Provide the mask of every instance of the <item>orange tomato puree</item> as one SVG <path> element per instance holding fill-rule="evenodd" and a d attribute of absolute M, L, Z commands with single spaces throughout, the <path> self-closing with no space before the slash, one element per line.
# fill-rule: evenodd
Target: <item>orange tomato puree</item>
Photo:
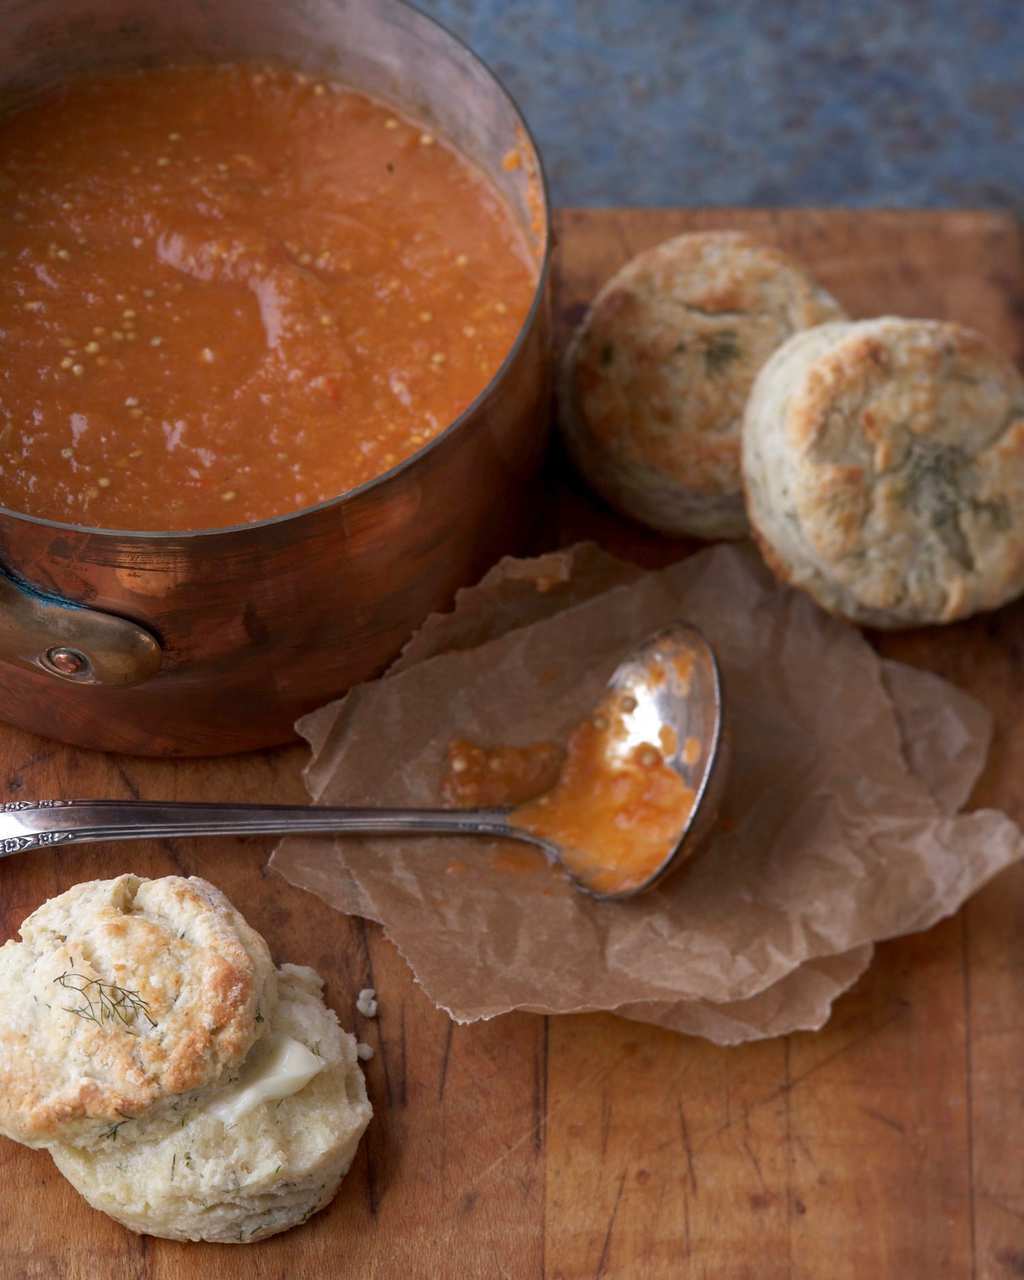
<path fill-rule="evenodd" d="M 285 69 L 240 65 L 165 69 L 80 79 L 0 122 L 0 504 L 37 516 L 123 529 L 181 530 L 228 526 L 294 511 L 336 496 L 384 472 L 444 429 L 486 386 L 510 348 L 533 299 L 536 269 L 514 216 L 486 177 L 432 129 L 349 88 Z"/>
<path fill-rule="evenodd" d="M 615 691 L 604 700 L 593 717 L 575 727 L 565 752 L 555 744 L 542 742 L 525 747 L 485 747 L 457 738 L 449 746 L 441 790 L 445 802 L 454 807 L 515 806 L 509 821 L 537 836 L 551 840 L 563 850 L 562 865 L 583 884 L 598 893 L 620 893 L 640 886 L 656 872 L 675 846 L 695 804 L 695 793 L 665 760 L 678 747 L 673 733 L 660 744 L 631 742 L 626 718 L 636 709 L 635 699 Z M 695 739 L 686 739 L 685 753 L 700 745 Z"/>
<path fill-rule="evenodd" d="M 621 725 L 607 714 L 581 723 L 570 736 L 566 761 L 556 787 L 512 812 L 511 822 L 534 834 L 551 840 L 563 849 L 563 866 L 584 885 L 597 893 L 620 893 L 639 887 L 656 872 L 675 847 L 695 801 L 695 793 L 666 762 L 659 748 L 647 742 L 622 750 Z"/>
<path fill-rule="evenodd" d="M 454 739 L 449 745 L 441 790 L 444 802 L 452 807 L 501 807 L 521 803 L 556 785 L 565 752 L 558 744 L 542 742 L 522 747 L 506 746 L 484 747 L 464 739 Z"/>

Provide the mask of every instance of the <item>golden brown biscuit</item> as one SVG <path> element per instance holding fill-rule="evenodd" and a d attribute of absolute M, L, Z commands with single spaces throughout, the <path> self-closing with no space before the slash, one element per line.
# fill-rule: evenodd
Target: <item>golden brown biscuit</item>
<path fill-rule="evenodd" d="M 0 1132 L 30 1146 L 46 1146 L 63 1139 L 88 1147 L 113 1140 L 128 1118 L 158 1113 L 223 1081 L 242 1062 L 272 1016 L 276 1002 L 276 977 L 267 946 L 216 888 L 201 879 L 170 877 L 151 881 L 125 874 L 113 880 L 86 882 L 43 904 L 21 925 L 21 942 L 10 941 L 0 948 Z"/>
<path fill-rule="evenodd" d="M 766 558 L 779 577 L 806 590 L 826 609 L 868 626 L 896 628 L 951 621 L 1001 604 L 1024 591 L 1024 383 L 1012 363 L 979 334 L 952 323 L 880 317 L 853 323 L 835 323 L 794 336 L 771 359 L 758 376 L 747 407 L 743 433 L 743 470 L 751 526 Z"/>
<path fill-rule="evenodd" d="M 772 352 L 794 332 L 844 316 L 839 304 L 787 255 L 736 231 L 684 234 L 636 257 L 605 284 L 571 342 L 562 368 L 559 421 L 569 454 L 591 484 L 611 505 L 663 533 L 711 538 L 745 536 L 747 525 L 740 480 L 739 435 L 746 398 L 757 372 Z"/>

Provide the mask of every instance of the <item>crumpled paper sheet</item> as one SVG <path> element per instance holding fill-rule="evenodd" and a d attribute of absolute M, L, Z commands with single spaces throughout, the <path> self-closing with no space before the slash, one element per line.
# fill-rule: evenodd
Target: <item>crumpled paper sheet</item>
<path fill-rule="evenodd" d="M 455 611 L 426 623 L 387 676 L 304 718 L 298 726 L 314 750 L 306 781 L 315 800 L 330 804 L 435 805 L 447 744 L 456 733 L 490 745 L 563 738 L 593 703 L 620 657 L 647 635 L 679 618 L 697 623 L 715 644 L 723 667 L 735 752 L 719 832 L 695 858 L 654 892 L 628 904 L 600 904 L 581 895 L 539 857 L 510 862 L 500 843 L 464 838 L 285 840 L 270 860 L 274 870 L 340 909 L 380 922 L 432 999 L 461 1022 L 520 1008 L 549 1013 L 602 1009 L 728 1043 L 823 1025 L 833 1001 L 868 966 L 873 941 L 926 927 L 959 907 L 966 897 L 1024 851 L 1020 830 L 1001 812 L 958 813 L 985 761 L 991 730 L 985 710 L 937 676 L 879 660 L 858 631 L 821 613 L 805 596 L 778 586 L 748 547 L 714 547 L 658 573 L 643 573 L 587 546 L 529 561 L 502 561 L 480 585 L 460 594 Z"/>

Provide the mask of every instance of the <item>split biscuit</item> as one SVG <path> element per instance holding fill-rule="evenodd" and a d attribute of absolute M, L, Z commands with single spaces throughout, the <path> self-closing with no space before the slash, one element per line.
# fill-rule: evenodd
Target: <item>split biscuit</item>
<path fill-rule="evenodd" d="M 180 1240 L 250 1244 L 302 1222 L 333 1199 L 372 1114 L 358 1060 L 356 1043 L 323 1002 L 319 975 L 305 967 L 284 964 L 278 973 L 279 1000 L 265 1041 L 257 1045 L 237 1080 L 182 1106 L 177 1113 L 125 1123 L 123 1135 L 89 1150 L 60 1144 L 50 1149 L 56 1165 L 88 1202 L 136 1232 Z M 299 1088 L 268 1079 L 266 1057 L 280 1052 L 279 1045 L 313 1063 L 312 1073 L 299 1074 Z"/>

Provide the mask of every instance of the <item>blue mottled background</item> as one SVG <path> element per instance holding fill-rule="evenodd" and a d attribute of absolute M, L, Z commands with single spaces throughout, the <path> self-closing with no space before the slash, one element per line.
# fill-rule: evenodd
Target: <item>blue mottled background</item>
<path fill-rule="evenodd" d="M 1021 207 L 1024 202 L 1024 0 L 625 0 L 418 0 L 419 5 L 464 38 L 498 72 L 518 101 L 541 143 L 556 203 L 583 205 L 837 204 L 842 205 Z"/>

